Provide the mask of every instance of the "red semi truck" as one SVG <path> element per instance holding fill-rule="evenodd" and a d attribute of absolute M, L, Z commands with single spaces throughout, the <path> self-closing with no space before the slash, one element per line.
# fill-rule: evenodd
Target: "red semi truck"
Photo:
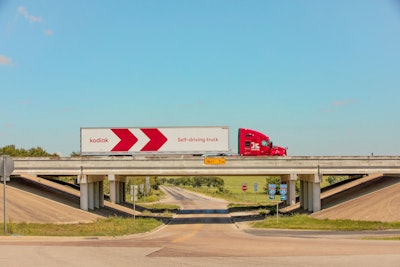
<path fill-rule="evenodd" d="M 81 128 L 81 155 L 126 155 L 149 154 L 181 154 L 204 155 L 232 155 L 229 144 L 229 127 L 219 127 L 213 126 L 211 127 L 161 127 L 151 128 L 147 127 L 141 128 Z M 259 132 L 250 129 L 240 128 L 238 138 L 238 154 L 242 156 L 286 156 L 286 149 L 282 147 L 274 146 L 268 136 Z"/>
<path fill-rule="evenodd" d="M 238 146 L 239 150 L 239 154 L 243 156 L 286 156 L 287 154 L 286 148 L 278 146 L 274 146 L 272 141 L 264 134 L 254 130 L 242 128 L 239 128 L 239 136 L 238 140 L 239 140 Z"/>

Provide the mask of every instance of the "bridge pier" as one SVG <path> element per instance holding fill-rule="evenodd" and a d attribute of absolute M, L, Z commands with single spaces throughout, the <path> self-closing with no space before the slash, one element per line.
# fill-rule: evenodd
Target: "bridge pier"
<path fill-rule="evenodd" d="M 300 206 L 305 210 L 312 212 L 316 212 L 321 210 L 321 203 L 320 194 L 321 190 L 320 187 L 320 183 L 322 179 L 322 174 L 303 174 L 299 175 L 300 179 Z"/>
<path fill-rule="evenodd" d="M 110 187 L 110 201 L 115 204 L 125 203 L 126 199 L 125 193 L 126 185 L 126 177 L 124 176 L 112 174 L 108 174 L 108 179 Z"/>
<path fill-rule="evenodd" d="M 299 197 L 300 207 L 304 209 L 305 209 L 304 204 L 304 198 L 305 200 L 304 196 L 305 192 L 304 188 L 304 184 L 305 184 L 303 180 L 300 180 L 300 188 Z"/>
<path fill-rule="evenodd" d="M 283 181 L 287 183 L 287 196 L 286 205 L 294 205 L 296 202 L 296 182 L 298 178 L 298 175 L 293 173 L 291 174 L 281 176 L 281 180 L 283 183 Z"/>
<path fill-rule="evenodd" d="M 78 182 L 80 185 L 80 208 L 87 211 L 90 210 L 95 210 L 93 209 L 104 207 L 104 188 L 103 183 L 105 176 L 103 175 L 78 175 Z"/>
<path fill-rule="evenodd" d="M 287 197 L 286 204 L 290 206 L 295 204 L 296 200 L 296 182 L 299 177 L 300 180 L 300 207 L 307 211 L 311 212 L 315 212 L 321 210 L 320 187 L 320 183 L 322 179 L 322 174 L 293 174 L 281 175 L 281 181 L 287 183 L 288 187 Z"/>

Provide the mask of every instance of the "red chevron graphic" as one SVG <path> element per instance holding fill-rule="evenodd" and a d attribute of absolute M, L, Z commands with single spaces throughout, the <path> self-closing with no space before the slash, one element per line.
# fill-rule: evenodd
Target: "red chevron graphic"
<path fill-rule="evenodd" d="M 129 129 L 110 129 L 120 138 L 120 142 L 116 145 L 114 147 L 111 151 L 129 151 L 129 150 L 138 140 L 132 133 Z"/>
<path fill-rule="evenodd" d="M 145 129 L 141 129 L 144 134 L 150 139 L 148 143 L 140 150 L 142 151 L 158 151 L 159 148 L 168 140 L 158 129 L 154 128 L 149 128 Z"/>

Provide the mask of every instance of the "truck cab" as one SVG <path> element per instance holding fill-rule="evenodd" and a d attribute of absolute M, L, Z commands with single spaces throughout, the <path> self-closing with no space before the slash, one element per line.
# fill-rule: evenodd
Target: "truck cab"
<path fill-rule="evenodd" d="M 239 145 L 238 143 L 239 150 L 239 154 L 243 156 L 286 156 L 286 148 L 281 147 L 277 146 L 273 146 L 273 144 L 269 137 L 264 134 L 254 130 L 244 128 L 240 128 L 238 136 Z"/>

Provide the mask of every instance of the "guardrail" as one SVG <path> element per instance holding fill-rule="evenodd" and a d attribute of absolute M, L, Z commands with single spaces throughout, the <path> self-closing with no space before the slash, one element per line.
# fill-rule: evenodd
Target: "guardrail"
<path fill-rule="evenodd" d="M 394 174 L 400 174 L 400 156 L 333 156 L 287 157 L 242 157 L 238 156 L 220 157 L 214 158 L 221 158 L 225 160 L 208 160 L 210 158 L 181 156 L 123 156 L 119 157 L 103 157 L 37 158 L 14 158 L 14 168 L 13 175 L 31 174 L 36 175 L 104 175 L 108 174 L 123 175 L 154 175 L 161 176 L 176 175 L 183 176 L 188 175 L 192 176 L 199 175 L 266 175 L 305 174 L 339 175 L 352 174 L 371 174 L 375 173 Z"/>

